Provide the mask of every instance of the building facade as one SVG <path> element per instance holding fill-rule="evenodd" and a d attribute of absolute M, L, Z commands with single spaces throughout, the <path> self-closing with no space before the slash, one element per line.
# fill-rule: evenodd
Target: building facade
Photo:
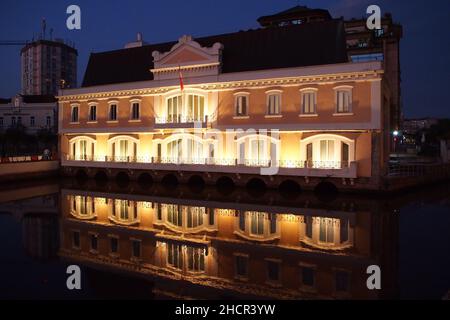
<path fill-rule="evenodd" d="M 73 174 L 81 169 L 92 175 L 105 168 L 107 176 L 124 172 L 133 177 L 143 172 L 150 173 L 155 180 L 162 179 L 165 174 L 172 174 L 182 181 L 199 174 L 207 183 L 214 183 L 225 175 L 241 186 L 256 177 L 275 187 L 285 179 L 296 180 L 308 189 L 327 179 L 350 188 L 356 188 L 363 184 L 368 188 L 378 188 L 386 167 L 390 146 L 392 91 L 396 89 L 386 80 L 383 61 L 353 62 L 348 56 L 345 27 L 342 19 L 279 26 L 195 39 L 185 35 L 176 42 L 144 46 L 91 55 L 82 88 L 65 90 L 59 96 L 59 128 L 62 165 L 66 174 Z"/>
<path fill-rule="evenodd" d="M 60 40 L 55 41 L 47 40 L 37 40 L 26 45 L 21 51 L 21 72 L 22 94 L 27 95 L 56 95 L 61 87 L 66 88 L 77 87 L 77 50 Z"/>
<path fill-rule="evenodd" d="M 42 129 L 47 129 L 56 132 L 57 118 L 57 100 L 54 96 L 32 95 L 18 95 L 10 99 L 0 99 L 0 131 L 4 131 L 10 128 L 21 126 L 25 127 L 28 133 L 34 134 L 35 133 Z"/>

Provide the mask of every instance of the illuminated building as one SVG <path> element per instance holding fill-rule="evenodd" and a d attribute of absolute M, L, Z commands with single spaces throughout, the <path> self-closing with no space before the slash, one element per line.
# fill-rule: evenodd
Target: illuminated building
<path fill-rule="evenodd" d="M 157 181 L 169 174 L 184 182 L 198 174 L 206 182 L 212 184 L 225 175 L 240 186 L 255 178 L 262 179 L 265 184 L 276 187 L 288 178 L 311 189 L 325 178 L 342 188 L 378 189 L 388 161 L 392 123 L 390 109 L 397 89 L 386 80 L 383 61 L 354 61 L 349 57 L 347 32 L 343 19 L 327 19 L 321 21 L 277 26 L 201 38 L 183 36 L 174 42 L 145 45 L 142 40 L 121 50 L 91 54 L 82 87 L 59 91 L 59 123 L 61 162 L 64 174 L 71 175 L 83 171 L 92 177 L 100 173 L 112 177 L 123 172 L 135 180 L 144 172 Z"/>

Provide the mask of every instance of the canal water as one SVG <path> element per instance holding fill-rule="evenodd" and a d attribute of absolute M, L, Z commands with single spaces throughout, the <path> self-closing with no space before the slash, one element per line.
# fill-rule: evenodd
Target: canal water
<path fill-rule="evenodd" d="M 41 181 L 0 187 L 0 299 L 180 299 L 191 298 L 244 299 L 248 298 L 267 299 L 442 299 L 450 289 L 450 185 L 444 184 L 382 197 L 338 194 L 318 194 L 288 190 L 241 189 L 186 185 L 182 186 L 127 182 L 83 181 L 74 179 Z M 67 286 L 67 267 L 71 265 L 79 266 L 81 290 L 69 290 Z M 367 289 L 367 268 L 374 265 L 380 268 L 379 277 L 371 278 L 376 283 L 379 278 L 380 289 Z"/>

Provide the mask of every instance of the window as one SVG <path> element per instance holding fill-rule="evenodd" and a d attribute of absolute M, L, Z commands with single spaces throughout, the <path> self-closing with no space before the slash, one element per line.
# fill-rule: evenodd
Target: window
<path fill-rule="evenodd" d="M 118 253 L 118 244 L 119 246 L 118 238 L 114 237 L 111 237 L 110 240 L 110 252 L 113 253 Z"/>
<path fill-rule="evenodd" d="M 4 118 L 2 117 L 0 117 L 0 127 L 3 127 L 4 123 Z"/>
<path fill-rule="evenodd" d="M 235 259 L 236 275 L 239 277 L 247 277 L 248 273 L 248 258 L 247 256 L 237 255 L 236 254 Z"/>
<path fill-rule="evenodd" d="M 32 116 L 30 118 L 30 126 L 33 127 L 35 126 L 35 118 L 36 117 Z"/>
<path fill-rule="evenodd" d="M 109 111 L 108 120 L 111 121 L 116 121 L 117 119 L 117 105 L 115 104 L 111 104 L 109 107 Z"/>
<path fill-rule="evenodd" d="M 73 122 L 74 123 L 79 121 L 79 107 L 77 106 L 72 106 L 71 113 L 71 122 Z"/>
<path fill-rule="evenodd" d="M 239 226 L 240 230 L 245 231 L 245 212 L 241 211 L 240 213 L 239 211 Z"/>
<path fill-rule="evenodd" d="M 11 125 L 14 126 L 16 125 L 16 117 L 11 117 Z"/>
<path fill-rule="evenodd" d="M 189 206 L 187 209 L 187 224 L 188 228 L 194 228 L 203 225 L 203 217 L 205 212 L 204 207 L 193 207 Z"/>
<path fill-rule="evenodd" d="M 179 269 L 182 269 L 183 265 L 182 252 L 182 247 L 181 245 L 168 243 L 167 246 L 167 262 L 169 266 Z"/>
<path fill-rule="evenodd" d="M 175 96 L 168 99 L 167 100 L 167 118 L 168 116 L 167 122 L 174 122 L 176 123 L 181 121 L 182 109 L 182 101 L 181 96 Z"/>
<path fill-rule="evenodd" d="M 205 271 L 205 252 L 203 248 L 199 248 L 187 247 L 187 251 L 188 269 L 190 271 L 198 272 Z"/>
<path fill-rule="evenodd" d="M 139 102 L 134 102 L 132 103 L 131 112 L 131 120 L 139 120 L 140 116 L 140 106 Z"/>
<path fill-rule="evenodd" d="M 351 113 L 352 99 L 352 95 L 351 90 L 350 88 L 347 88 L 343 89 L 337 89 L 336 92 L 336 112 L 339 113 Z"/>
<path fill-rule="evenodd" d="M 95 121 L 97 120 L 96 115 L 96 105 L 91 105 L 89 108 L 89 121 Z"/>
<path fill-rule="evenodd" d="M 312 228 L 313 220 L 311 216 L 307 216 L 305 217 L 306 223 L 306 229 L 305 234 L 306 232 L 306 237 L 312 239 Z"/>
<path fill-rule="evenodd" d="M 77 196 L 73 197 L 72 205 L 72 209 L 78 216 L 83 217 L 87 217 L 91 216 L 95 214 L 95 203 L 94 198 L 85 196 Z"/>
<path fill-rule="evenodd" d="M 169 204 L 167 206 L 167 218 L 168 222 L 176 226 L 181 227 L 182 227 L 183 223 L 182 216 L 183 218 L 181 206 L 177 205 Z"/>
<path fill-rule="evenodd" d="M 302 266 L 301 269 L 301 282 L 303 286 L 310 287 L 314 287 L 315 285 L 315 272 L 314 268 L 310 267 Z"/>
<path fill-rule="evenodd" d="M 199 95 L 190 94 L 189 96 L 188 94 L 188 122 L 193 121 L 204 121 L 204 97 Z"/>
<path fill-rule="evenodd" d="M 235 97 L 235 112 L 236 116 L 247 116 L 248 108 L 248 95 L 244 95 L 242 94 Z"/>
<path fill-rule="evenodd" d="M 139 240 L 132 240 L 132 257 L 136 258 L 140 258 L 141 256 L 141 241 Z"/>
<path fill-rule="evenodd" d="M 90 237 L 90 242 L 91 250 L 96 251 L 98 250 L 98 235 L 94 234 L 91 234 Z"/>
<path fill-rule="evenodd" d="M 320 242 L 329 243 L 334 243 L 334 220 L 336 219 L 328 218 L 317 218 L 320 219 L 320 227 L 319 238 Z"/>
<path fill-rule="evenodd" d="M 348 272 L 344 271 L 337 271 L 335 275 L 336 276 L 335 281 L 336 279 L 336 291 L 341 292 L 345 292 L 349 290 L 349 284 L 350 276 Z"/>
<path fill-rule="evenodd" d="M 335 150 L 334 140 L 321 140 L 320 143 L 320 160 L 323 162 L 334 161 L 334 148 Z M 322 163 L 323 166 L 327 163 Z"/>
<path fill-rule="evenodd" d="M 51 126 L 51 118 L 52 117 L 48 116 L 46 118 L 46 126 L 49 127 Z"/>
<path fill-rule="evenodd" d="M 276 261 L 267 260 L 267 276 L 269 281 L 276 282 L 280 280 L 279 277 L 279 267 L 280 263 Z"/>
<path fill-rule="evenodd" d="M 263 235 L 264 233 L 264 222 L 265 214 L 263 213 L 255 212 L 251 212 L 250 215 L 251 234 L 254 235 Z"/>
<path fill-rule="evenodd" d="M 340 242 L 343 243 L 347 242 L 349 239 L 349 220 L 347 219 L 340 219 Z"/>
<path fill-rule="evenodd" d="M 306 91 L 301 93 L 301 114 L 316 114 L 316 92 L 314 91 Z"/>
<path fill-rule="evenodd" d="M 17 119 L 17 124 L 20 125 L 22 124 L 22 117 L 19 116 Z"/>
<path fill-rule="evenodd" d="M 267 108 L 268 106 L 267 114 L 270 115 L 279 115 L 281 111 L 280 107 L 281 103 L 281 94 L 279 93 L 271 93 L 273 94 L 269 94 L 267 98 Z"/>
<path fill-rule="evenodd" d="M 78 248 L 76 249 L 80 248 L 80 233 L 77 231 L 73 231 L 72 238 L 72 242 L 73 248 Z"/>

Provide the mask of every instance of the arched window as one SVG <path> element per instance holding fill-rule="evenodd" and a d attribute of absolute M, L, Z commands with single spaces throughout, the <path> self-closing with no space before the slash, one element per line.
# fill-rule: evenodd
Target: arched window
<path fill-rule="evenodd" d="M 205 120 L 205 115 L 204 100 L 205 100 L 204 96 L 193 94 L 188 94 L 187 97 L 187 115 L 188 117 L 186 122 L 199 121 L 204 122 Z"/>
<path fill-rule="evenodd" d="M 279 231 L 277 221 L 277 215 L 264 212 L 250 211 L 240 211 L 238 215 L 236 222 L 235 234 L 236 234 L 246 239 L 250 239 L 264 241 L 273 240 L 279 238 Z"/>
<path fill-rule="evenodd" d="M 214 210 L 203 207 L 193 206 L 184 206 L 173 204 L 159 204 L 155 211 L 155 225 L 163 225 L 167 228 L 175 232 L 190 233 L 195 233 L 203 231 L 216 231 L 216 222 L 214 218 Z"/>
<path fill-rule="evenodd" d="M 175 269 L 182 271 L 197 273 L 204 272 L 205 270 L 205 249 L 200 247 L 186 246 L 180 244 L 174 243 L 167 243 L 166 247 L 167 257 L 167 265 Z"/>
<path fill-rule="evenodd" d="M 236 151 L 238 159 L 238 164 L 244 164 L 248 166 L 268 166 L 270 163 L 270 161 L 278 161 L 280 154 L 280 150 L 279 148 L 280 144 L 279 140 L 269 136 L 261 134 L 251 134 L 253 135 L 244 136 L 237 139 L 237 151 Z"/>
<path fill-rule="evenodd" d="M 164 156 L 160 159 L 162 163 L 193 164 L 205 164 L 208 157 L 214 157 L 214 148 L 217 143 L 214 139 L 202 139 L 202 138 L 192 134 L 174 134 L 163 140 L 158 140 L 159 143 L 155 143 L 154 154 L 159 154 L 157 149 L 159 145 Z M 212 144 L 213 148 L 210 148 Z"/>
<path fill-rule="evenodd" d="M 239 93 L 235 93 L 235 116 L 240 117 L 244 117 L 248 116 L 249 100 L 249 93 L 245 92 L 241 92 Z"/>
<path fill-rule="evenodd" d="M 271 116 L 280 115 L 281 113 L 281 95 L 282 91 L 280 90 L 271 90 L 266 92 L 267 102 L 267 111 L 266 115 Z"/>
<path fill-rule="evenodd" d="M 350 220 L 346 218 L 316 217 L 306 216 L 301 224 L 301 241 L 308 245 L 321 248 L 338 249 L 342 249 L 350 247 L 353 245 L 353 229 L 350 224 Z"/>
<path fill-rule="evenodd" d="M 301 96 L 301 106 L 300 115 L 308 116 L 309 115 L 316 115 L 317 113 L 317 93 L 318 89 L 314 88 L 304 88 L 300 90 Z"/>
<path fill-rule="evenodd" d="M 123 135 L 121 136 L 117 136 L 112 138 L 108 140 L 108 155 L 109 153 L 108 159 L 109 161 L 124 162 L 132 162 L 137 161 L 137 157 L 139 144 L 139 140 L 133 137 Z"/>
<path fill-rule="evenodd" d="M 183 94 L 179 94 L 172 96 L 166 97 L 166 121 L 162 122 L 173 123 L 184 123 L 188 122 L 199 121 L 204 122 L 206 113 L 205 100 L 205 96 L 201 94 L 193 93 L 187 93 Z"/>
<path fill-rule="evenodd" d="M 181 122 L 181 117 L 183 113 L 182 110 L 182 99 L 181 95 L 177 95 L 179 96 L 174 96 L 167 99 L 167 122 L 172 123 L 176 123 Z"/>
<path fill-rule="evenodd" d="M 306 166 L 310 168 L 337 169 L 348 167 L 350 162 L 354 160 L 354 140 L 348 138 L 343 136 L 332 134 L 320 134 L 311 136 L 301 140 L 300 147 L 301 148 L 300 153 L 301 160 L 305 162 Z"/>
<path fill-rule="evenodd" d="M 95 208 L 95 198 L 86 196 L 75 196 L 71 195 L 69 199 L 70 199 L 70 211 L 73 216 L 79 219 L 87 220 L 92 219 L 96 217 Z"/>
<path fill-rule="evenodd" d="M 334 88 L 335 92 L 335 108 L 336 106 L 335 112 L 337 115 L 342 114 L 351 114 L 352 112 L 352 87 L 350 86 L 339 86 Z"/>
<path fill-rule="evenodd" d="M 95 145 L 96 141 L 92 138 L 84 136 L 79 136 L 81 137 L 76 137 L 71 139 L 69 143 L 70 152 L 69 157 L 70 160 L 91 161 L 96 160 L 95 155 Z"/>
<path fill-rule="evenodd" d="M 138 215 L 138 211 L 137 202 L 128 200 L 116 199 L 111 199 L 109 206 L 109 219 L 118 224 L 127 225 L 137 224 L 140 220 Z"/>

